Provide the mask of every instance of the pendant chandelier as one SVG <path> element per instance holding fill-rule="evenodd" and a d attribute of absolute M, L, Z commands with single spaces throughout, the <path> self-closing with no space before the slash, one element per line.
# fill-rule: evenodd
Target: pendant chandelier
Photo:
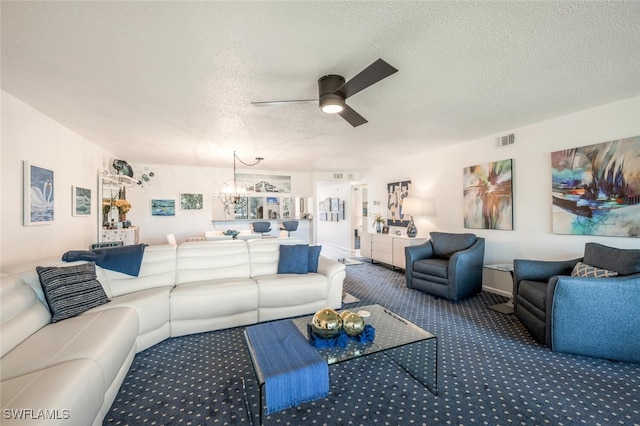
<path fill-rule="evenodd" d="M 238 207 L 246 206 L 248 193 L 246 186 L 242 183 L 237 181 L 236 164 L 236 160 L 242 164 L 250 167 L 258 164 L 265 158 L 259 157 L 255 157 L 256 161 L 250 164 L 243 161 L 237 156 L 234 149 L 233 156 L 233 178 L 224 182 L 221 187 L 219 193 L 219 197 L 226 210 L 230 213 Z"/>

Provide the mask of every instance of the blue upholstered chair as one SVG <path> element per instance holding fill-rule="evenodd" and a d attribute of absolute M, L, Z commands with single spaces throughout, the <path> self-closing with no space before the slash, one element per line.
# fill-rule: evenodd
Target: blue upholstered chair
<path fill-rule="evenodd" d="M 258 221 L 252 223 L 253 228 L 254 232 L 262 234 L 264 237 L 264 234 L 270 232 L 271 230 L 270 226 L 270 222 L 264 222 Z"/>
<path fill-rule="evenodd" d="M 287 232 L 287 236 L 289 236 L 290 238 L 291 233 L 297 230 L 299 222 L 296 220 L 290 220 L 288 221 L 283 221 L 280 229 Z"/>
<path fill-rule="evenodd" d="M 640 362 L 640 250 L 614 248 L 594 243 L 586 243 L 583 258 L 561 261 L 514 260 L 514 303 L 515 315 L 536 340 L 549 346 L 553 351 L 564 352 L 622 361 Z"/>
<path fill-rule="evenodd" d="M 485 240 L 473 234 L 457 234 L 437 232 L 430 232 L 431 239 L 420 245 L 405 247 L 406 267 L 405 273 L 407 287 L 419 290 L 440 297 L 456 301 L 473 295 L 482 290 L 482 275 L 485 244 Z"/>

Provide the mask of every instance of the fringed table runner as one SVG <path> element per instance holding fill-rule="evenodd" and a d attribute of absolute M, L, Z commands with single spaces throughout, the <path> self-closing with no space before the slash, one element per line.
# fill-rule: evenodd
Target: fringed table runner
<path fill-rule="evenodd" d="M 329 377 L 328 364 L 317 351 L 309 343 L 291 320 L 285 320 L 256 325 L 247 328 L 246 332 L 253 348 L 256 362 L 264 376 L 265 384 L 266 414 L 269 414 L 307 402 L 327 396 L 329 392 Z"/>

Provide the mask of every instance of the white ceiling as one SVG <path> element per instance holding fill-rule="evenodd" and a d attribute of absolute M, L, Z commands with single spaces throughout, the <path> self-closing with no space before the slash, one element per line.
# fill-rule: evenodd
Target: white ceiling
<path fill-rule="evenodd" d="M 488 2 L 393 2 L 190 2 L 2 1 L 2 89 L 128 162 L 230 167 L 234 148 L 243 160 L 266 157 L 260 167 L 267 170 L 320 171 L 357 170 L 389 161 L 395 155 L 484 137 L 575 111 L 634 96 L 640 95 L 640 2 Z M 327 74 L 341 74 L 348 80 L 379 57 L 400 70 L 346 101 L 370 122 L 354 129 L 339 116 L 323 114 L 314 103 L 257 109 L 250 102 L 280 99 L 317 98 L 317 78 Z"/>

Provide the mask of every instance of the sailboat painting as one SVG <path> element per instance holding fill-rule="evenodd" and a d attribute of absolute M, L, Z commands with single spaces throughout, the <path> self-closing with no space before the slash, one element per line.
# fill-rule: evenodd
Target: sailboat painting
<path fill-rule="evenodd" d="M 553 232 L 557 234 L 588 235 L 627 237 L 640 237 L 640 136 L 554 152 L 551 155 L 552 176 Z"/>
<path fill-rule="evenodd" d="M 54 220 L 54 172 L 53 170 L 38 166 L 26 161 L 23 162 L 24 188 L 24 209 L 23 226 L 51 224 Z"/>

